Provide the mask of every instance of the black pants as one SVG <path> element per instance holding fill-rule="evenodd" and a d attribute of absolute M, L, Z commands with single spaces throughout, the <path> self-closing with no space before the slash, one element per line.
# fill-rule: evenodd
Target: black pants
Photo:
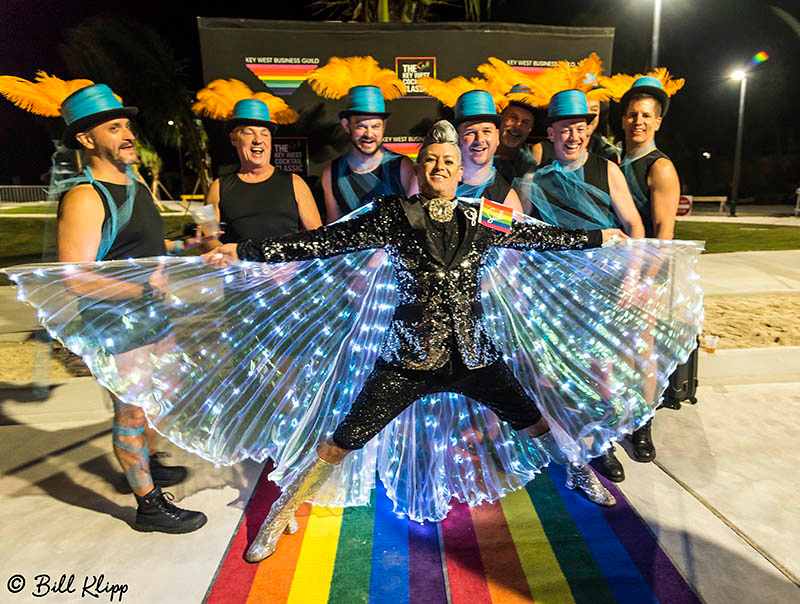
<path fill-rule="evenodd" d="M 458 393 L 483 403 L 516 430 L 524 429 L 540 420 L 541 414 L 533 400 L 529 397 L 506 364 L 500 358 L 490 365 L 476 369 L 469 369 L 463 363 L 458 352 L 454 352 L 449 363 L 438 370 L 412 370 L 396 366 L 379 359 L 348 414 L 337 427 L 332 438 L 334 444 L 343 449 L 354 450 L 361 448 L 404 410 L 418 399 L 430 394 L 447 392 Z"/>

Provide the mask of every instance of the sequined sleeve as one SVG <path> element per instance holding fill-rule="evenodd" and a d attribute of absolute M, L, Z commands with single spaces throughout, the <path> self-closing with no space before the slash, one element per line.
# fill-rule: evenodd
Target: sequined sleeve
<path fill-rule="evenodd" d="M 356 216 L 313 230 L 297 232 L 278 238 L 268 238 L 257 244 L 250 240 L 239 242 L 237 249 L 239 258 L 243 260 L 260 261 L 273 263 L 329 257 L 344 253 L 384 246 L 387 242 L 386 236 L 391 218 L 391 210 L 383 200 L 377 200 Z"/>
<path fill-rule="evenodd" d="M 494 246 L 525 250 L 537 250 L 541 251 L 552 250 L 587 249 L 602 246 L 602 230 L 591 230 L 571 229 L 554 226 L 543 226 L 523 223 L 515 221 L 512 225 L 512 230 L 508 233 L 496 232 Z"/>

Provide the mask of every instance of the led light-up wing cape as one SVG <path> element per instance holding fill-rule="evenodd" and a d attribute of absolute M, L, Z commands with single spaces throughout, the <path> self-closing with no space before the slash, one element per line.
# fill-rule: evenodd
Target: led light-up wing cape
<path fill-rule="evenodd" d="M 392 268 L 382 251 L 366 250 L 325 259 L 281 264 L 237 263 L 224 269 L 205 265 L 197 258 L 158 258 L 79 264 L 41 264 L 5 269 L 19 289 L 19 297 L 37 308 L 39 319 L 53 337 L 82 357 L 98 380 L 125 402 L 141 406 L 154 428 L 178 445 L 218 465 L 272 457 L 277 469 L 269 476 L 281 485 L 301 458 L 332 431 L 351 406 L 375 362 L 397 298 Z M 530 253 L 496 249 L 483 277 L 485 319 L 514 372 L 548 419 L 561 446 L 578 463 L 596 455 L 652 414 L 670 373 L 692 350 L 702 317 L 702 303 L 694 269 L 698 243 L 638 240 L 586 252 Z M 351 454 L 315 498 L 315 503 L 336 506 L 368 504 L 377 471 L 395 505 L 395 511 L 418 521 L 444 519 L 453 496 L 474 505 L 523 486 L 548 461 L 535 451 L 526 435 L 516 433 L 482 405 L 455 395 L 441 394 L 416 402 L 391 423 L 362 450 Z M 156 271 L 170 282 L 163 291 L 134 298 L 115 299 L 114 281 L 145 286 Z"/>

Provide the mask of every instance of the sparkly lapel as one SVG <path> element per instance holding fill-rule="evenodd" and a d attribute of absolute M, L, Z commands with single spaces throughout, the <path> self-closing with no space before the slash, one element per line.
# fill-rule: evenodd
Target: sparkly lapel
<path fill-rule="evenodd" d="M 478 230 L 477 210 L 467 205 L 460 200 L 456 210 L 465 214 L 465 220 L 466 224 L 464 237 L 449 266 L 458 264 L 471 249 L 473 240 Z M 469 208 L 476 212 L 474 224 L 466 214 Z"/>

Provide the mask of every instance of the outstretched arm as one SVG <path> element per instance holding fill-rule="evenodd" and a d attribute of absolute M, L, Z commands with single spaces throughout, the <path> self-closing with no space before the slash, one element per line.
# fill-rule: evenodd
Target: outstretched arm
<path fill-rule="evenodd" d="M 248 240 L 239 243 L 232 249 L 226 245 L 214 251 L 235 259 L 270 262 L 284 262 L 329 257 L 344 253 L 384 246 L 388 241 L 389 224 L 392 218 L 392 208 L 382 200 L 376 200 L 370 204 L 359 214 L 345 221 L 339 222 L 314 230 L 297 232 L 278 238 L 268 238 L 259 243 Z"/>
<path fill-rule="evenodd" d="M 597 247 L 610 240 L 614 235 L 622 239 L 628 238 L 620 229 L 589 230 L 571 229 L 553 226 L 543 226 L 518 222 L 514 222 L 509 233 L 496 232 L 494 245 L 498 247 L 504 247 L 522 250 L 535 251 L 586 249 Z"/>

